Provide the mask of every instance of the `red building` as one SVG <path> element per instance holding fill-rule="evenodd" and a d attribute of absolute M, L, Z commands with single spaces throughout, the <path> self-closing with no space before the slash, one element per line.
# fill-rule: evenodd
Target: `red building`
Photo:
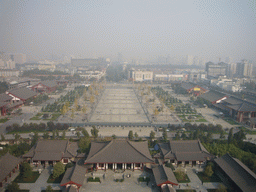
<path fill-rule="evenodd" d="M 49 93 L 55 91 L 58 85 L 56 82 L 57 81 L 45 81 L 41 82 L 33 86 L 32 87 L 31 89 L 36 92 L 39 93 L 46 93 L 44 92 Z"/>
<path fill-rule="evenodd" d="M 208 90 L 206 89 L 201 87 L 201 86 L 191 83 L 189 83 L 185 82 L 181 84 L 181 88 L 185 90 L 187 90 L 185 91 L 189 94 L 195 95 L 193 96 L 198 96 L 206 92 Z"/>

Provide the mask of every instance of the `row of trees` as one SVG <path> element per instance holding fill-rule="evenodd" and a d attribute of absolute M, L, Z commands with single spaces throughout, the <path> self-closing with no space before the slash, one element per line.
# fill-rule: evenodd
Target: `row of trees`
<path fill-rule="evenodd" d="M 63 124 L 57 123 L 56 125 L 51 121 L 49 122 L 46 123 L 48 124 L 42 123 L 39 124 L 35 123 L 28 123 L 30 124 L 24 123 L 21 127 L 19 124 L 15 123 L 12 125 L 6 127 L 6 131 L 8 132 L 17 131 L 17 132 L 24 131 L 42 131 L 51 130 L 49 131 L 56 130 L 66 130 L 70 127 L 69 126 L 68 124 Z"/>

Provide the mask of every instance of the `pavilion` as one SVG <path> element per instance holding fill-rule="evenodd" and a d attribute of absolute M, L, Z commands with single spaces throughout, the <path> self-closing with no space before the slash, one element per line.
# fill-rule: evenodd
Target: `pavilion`
<path fill-rule="evenodd" d="M 120 169 L 124 170 L 128 169 L 133 170 L 141 170 L 145 166 L 150 167 L 154 162 L 150 154 L 148 149 L 148 145 L 147 141 L 139 142 L 132 141 L 126 140 L 111 140 L 113 141 L 101 142 L 92 142 L 90 151 L 87 158 L 83 164 L 91 164 L 93 169 L 100 170 L 105 170 L 109 169 L 114 170 Z"/>

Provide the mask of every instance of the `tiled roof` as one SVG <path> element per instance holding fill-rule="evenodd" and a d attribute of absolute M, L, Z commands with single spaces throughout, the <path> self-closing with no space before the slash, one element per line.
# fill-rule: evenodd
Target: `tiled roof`
<path fill-rule="evenodd" d="M 164 158 L 172 159 L 173 160 L 175 159 L 179 161 L 203 161 L 207 159 L 208 158 L 212 158 L 214 157 L 210 154 L 208 152 L 203 146 L 199 140 L 179 140 L 177 141 L 169 141 L 169 143 L 159 144 L 160 149 Z"/>
<path fill-rule="evenodd" d="M 226 95 L 222 93 L 214 91 L 211 91 L 207 92 L 199 96 L 200 97 L 208 101 L 213 102 L 217 101 L 225 97 L 226 97 Z"/>
<path fill-rule="evenodd" d="M 181 84 L 181 87 L 186 90 L 193 88 L 197 85 L 194 84 L 185 82 Z"/>
<path fill-rule="evenodd" d="M 26 100 L 37 95 L 38 94 L 33 91 L 29 89 L 25 88 L 19 88 L 17 89 L 8 90 L 7 93 L 8 91 L 10 95 L 11 94 L 23 100 Z"/>
<path fill-rule="evenodd" d="M 243 100 L 239 99 L 236 98 L 231 96 L 232 97 L 227 98 L 225 101 L 225 103 L 231 104 L 232 105 L 239 104 L 243 103 Z"/>
<path fill-rule="evenodd" d="M 64 155 L 60 152 L 36 152 L 33 158 L 33 161 L 60 161 L 62 159 L 62 155 Z"/>
<path fill-rule="evenodd" d="M 33 158 L 34 161 L 38 161 L 43 160 L 48 161 L 52 160 L 56 160 L 57 161 L 62 159 L 63 158 L 69 158 L 74 157 L 77 155 L 76 151 L 78 150 L 78 146 L 77 143 L 70 142 L 67 140 L 40 140 L 42 141 L 38 141 L 38 143 L 30 149 L 30 151 L 24 155 L 23 154 L 23 158 Z"/>
<path fill-rule="evenodd" d="M 0 107 L 2 107 L 6 105 L 8 105 L 8 103 L 4 102 L 0 102 Z"/>
<path fill-rule="evenodd" d="M 18 164 L 22 162 L 22 159 L 16 157 L 11 155 L 12 154 L 6 153 L 4 156 L 0 157 L 0 182 L 15 168 Z"/>
<path fill-rule="evenodd" d="M 0 102 L 4 102 L 7 101 L 12 100 L 12 97 L 7 94 L 3 93 L 1 94 L 0 95 Z"/>
<path fill-rule="evenodd" d="M 255 191 L 256 187 L 256 174 L 254 173 L 240 161 L 239 160 L 232 157 L 228 154 L 226 154 L 221 157 L 214 160 L 217 164 L 240 189 L 244 192 L 250 192 Z"/>
<path fill-rule="evenodd" d="M 152 167 L 152 169 L 155 179 L 157 186 L 161 186 L 160 185 L 167 182 L 175 185 L 178 185 L 178 182 L 171 168 L 166 167 L 163 165 L 156 165 Z"/>
<path fill-rule="evenodd" d="M 56 81 L 52 81 L 48 80 L 47 81 L 43 81 L 40 83 L 48 87 L 53 87 L 57 86 L 57 85 Z"/>
<path fill-rule="evenodd" d="M 91 144 L 91 148 L 88 157 L 85 161 L 85 163 L 102 163 L 106 162 L 111 163 L 109 162 L 122 163 L 152 163 L 154 162 L 149 152 L 148 147 L 148 143 L 146 142 L 138 142 L 123 140 L 113 140 L 109 142 L 92 142 Z"/>
<path fill-rule="evenodd" d="M 83 185 L 83 180 L 84 182 L 86 172 L 86 168 L 83 167 L 76 164 L 76 165 L 72 167 L 67 169 L 60 184 L 62 186 L 63 186 L 68 183 L 71 182 L 75 183 L 81 186 Z"/>
<path fill-rule="evenodd" d="M 235 105 L 227 105 L 227 107 L 237 111 L 243 112 L 252 111 L 250 112 L 255 112 L 256 110 L 256 105 L 246 103 L 245 101 L 244 103 Z"/>

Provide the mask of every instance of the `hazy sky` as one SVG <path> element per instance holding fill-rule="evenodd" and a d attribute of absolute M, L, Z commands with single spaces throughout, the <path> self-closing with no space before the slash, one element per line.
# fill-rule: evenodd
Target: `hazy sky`
<path fill-rule="evenodd" d="M 41 59 L 53 55 L 73 55 L 83 57 L 114 56 L 120 51 L 126 58 L 137 57 L 143 58 L 161 55 L 165 56 L 169 54 L 171 57 L 185 55 L 195 55 L 213 60 L 230 56 L 236 61 L 243 58 L 256 61 L 256 0 L 134 0 L 60 0 L 56 1 L 44 0 L 0 0 L 0 51 L 11 52 L 25 53 L 35 58 Z"/>

